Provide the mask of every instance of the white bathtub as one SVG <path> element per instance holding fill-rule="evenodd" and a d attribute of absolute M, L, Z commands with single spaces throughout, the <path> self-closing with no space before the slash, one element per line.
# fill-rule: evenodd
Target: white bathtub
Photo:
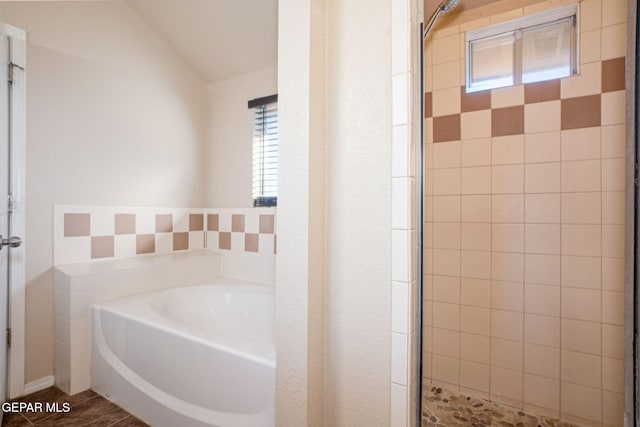
<path fill-rule="evenodd" d="M 224 427 L 266 427 L 275 425 L 275 356 L 274 333 L 274 296 L 272 287 L 226 282 L 219 284 L 175 288 L 116 300 L 91 307 L 92 333 L 91 380 L 93 389 L 154 426 L 181 427 L 219 426 Z"/>

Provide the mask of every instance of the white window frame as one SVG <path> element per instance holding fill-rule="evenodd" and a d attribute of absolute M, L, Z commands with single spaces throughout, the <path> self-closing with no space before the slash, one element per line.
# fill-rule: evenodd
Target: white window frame
<path fill-rule="evenodd" d="M 571 44 L 576 48 L 572 50 L 571 65 L 571 75 L 579 74 L 579 62 L 578 57 L 580 37 L 579 20 L 579 5 L 575 3 L 570 5 L 497 24 L 466 32 L 466 92 L 469 93 L 521 84 L 522 80 L 522 49 L 521 36 L 522 32 L 536 27 L 548 25 L 567 18 L 574 17 L 574 39 Z M 492 85 L 476 85 L 472 87 L 472 61 L 473 55 L 471 43 L 486 39 L 503 35 L 515 32 L 514 43 L 513 68 L 513 80 L 512 84 Z"/>

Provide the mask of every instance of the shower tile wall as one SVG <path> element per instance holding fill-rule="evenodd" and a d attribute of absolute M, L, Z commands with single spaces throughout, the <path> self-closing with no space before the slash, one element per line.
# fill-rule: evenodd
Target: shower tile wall
<path fill-rule="evenodd" d="M 626 1 L 583 0 L 580 4 L 580 76 L 465 95 L 465 31 L 521 16 L 533 9 L 521 8 L 493 18 L 465 22 L 463 15 L 438 31 L 426 45 L 425 96 L 426 105 L 425 288 L 424 375 L 427 382 L 499 401 L 519 408 L 588 425 L 622 425 L 623 387 L 624 129 L 625 109 L 624 72 Z M 560 5 L 560 0 L 536 4 L 535 11 Z"/>

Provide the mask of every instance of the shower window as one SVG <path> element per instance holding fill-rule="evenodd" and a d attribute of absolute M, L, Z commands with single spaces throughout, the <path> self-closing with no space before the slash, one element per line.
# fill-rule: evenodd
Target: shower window
<path fill-rule="evenodd" d="M 277 199 L 278 179 L 277 175 L 278 163 L 278 122 L 277 95 L 250 100 L 247 106 L 254 110 L 253 127 L 252 187 L 253 207 L 277 206 Z"/>
<path fill-rule="evenodd" d="M 467 32 L 467 92 L 477 91 L 567 77 L 577 73 L 577 5 L 574 4 L 550 11 L 525 17 L 473 31 Z"/>

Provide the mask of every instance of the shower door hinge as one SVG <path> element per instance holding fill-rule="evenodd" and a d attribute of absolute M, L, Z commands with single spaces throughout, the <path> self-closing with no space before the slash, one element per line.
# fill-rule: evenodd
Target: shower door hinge
<path fill-rule="evenodd" d="M 9 62 L 8 65 L 7 78 L 9 83 L 13 83 L 13 64 Z"/>
<path fill-rule="evenodd" d="M 8 210 L 10 213 L 14 211 L 16 208 L 17 203 L 16 202 L 14 198 L 10 195 L 8 197 Z"/>
<path fill-rule="evenodd" d="M 6 339 L 7 347 L 11 347 L 11 343 L 12 333 L 11 328 L 7 328 L 6 331 Z"/>

